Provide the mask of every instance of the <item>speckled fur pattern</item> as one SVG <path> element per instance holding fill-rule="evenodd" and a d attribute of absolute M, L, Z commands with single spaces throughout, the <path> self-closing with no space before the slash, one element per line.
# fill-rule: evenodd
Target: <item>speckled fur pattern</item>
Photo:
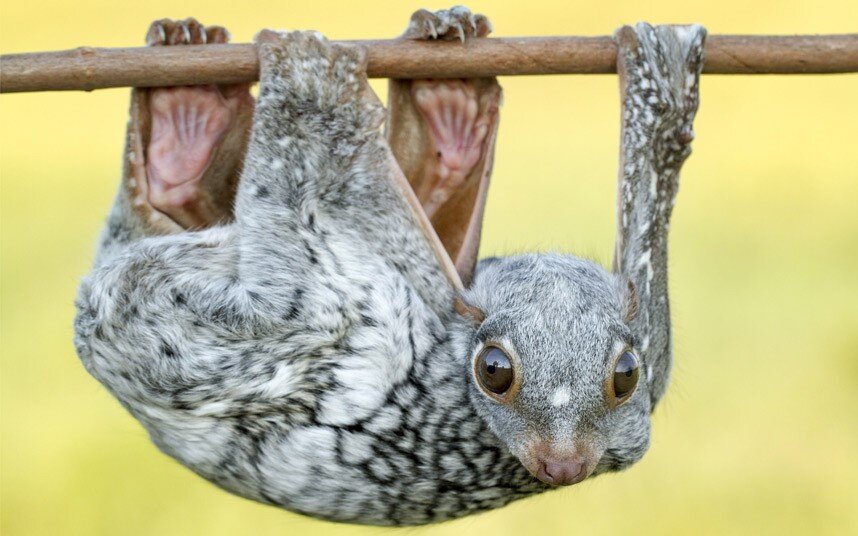
<path fill-rule="evenodd" d="M 703 64 L 703 47 L 707 31 L 699 25 L 679 26 L 656 26 L 640 23 L 633 28 L 628 26 L 618 29 L 615 38 L 619 46 L 618 65 L 622 94 L 622 144 L 618 193 L 618 235 L 614 264 L 615 270 L 627 275 L 635 284 L 641 306 L 638 314 L 632 322 L 632 328 L 641 338 L 638 349 L 645 361 L 653 407 L 667 389 L 671 364 L 671 348 L 667 269 L 667 242 L 670 218 L 677 193 L 680 168 L 691 151 L 690 144 L 693 139 L 692 123 L 699 104 L 699 77 Z"/>
<path fill-rule="evenodd" d="M 391 177 L 394 163 L 379 128 L 385 114 L 366 82 L 362 51 L 330 43 L 314 32 L 263 32 L 257 38 L 261 69 L 261 85 L 250 142 L 236 200 L 234 223 L 196 232 L 144 237 L 121 197 L 110 218 L 94 268 L 80 286 L 75 323 L 75 347 L 86 368 L 142 423 L 157 446 L 198 474 L 239 495 L 328 520 L 388 525 L 432 523 L 496 507 L 550 488 L 533 477 L 521 463 L 521 449 L 535 434 L 559 442 L 584 434 L 604 453 L 594 474 L 625 468 L 643 455 L 649 442 L 650 393 L 660 380 L 641 385 L 630 401 L 616 410 L 606 410 L 600 387 L 617 344 L 635 346 L 649 334 L 623 319 L 629 300 L 626 277 L 568 255 L 538 254 L 482 261 L 464 298 L 487 313 L 479 327 L 453 313 L 452 288 Z M 472 373 L 473 356 L 489 338 L 504 338 L 520 357 L 526 377 L 515 407 L 497 405 L 477 389 Z M 671 60 L 655 48 L 629 60 L 629 69 Z M 687 39 L 672 29 L 659 39 Z M 644 196 L 632 215 L 654 201 Z"/>

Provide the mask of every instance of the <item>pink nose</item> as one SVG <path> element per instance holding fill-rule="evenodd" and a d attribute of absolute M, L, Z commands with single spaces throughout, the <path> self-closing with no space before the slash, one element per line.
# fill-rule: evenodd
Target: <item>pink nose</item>
<path fill-rule="evenodd" d="M 554 485 L 571 485 L 579 482 L 587 476 L 582 463 L 577 461 L 548 459 L 540 463 L 538 478 L 546 483 Z"/>

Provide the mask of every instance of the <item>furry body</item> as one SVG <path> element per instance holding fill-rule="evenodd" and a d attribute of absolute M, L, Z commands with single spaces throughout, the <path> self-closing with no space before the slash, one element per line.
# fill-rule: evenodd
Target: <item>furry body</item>
<path fill-rule="evenodd" d="M 656 330 L 660 337 L 669 318 L 652 314 L 641 324 L 629 324 L 627 282 L 650 283 L 646 271 L 615 275 L 590 262 L 563 255 L 533 255 L 483 261 L 463 298 L 487 315 L 479 326 L 453 311 L 454 289 L 394 178 L 398 170 L 379 128 L 384 112 L 366 84 L 361 51 L 329 43 L 315 33 L 262 33 L 259 38 L 261 89 L 235 204 L 234 222 L 201 231 L 142 237 L 122 193 L 106 230 L 95 269 L 81 284 L 75 328 L 76 348 L 87 370 L 107 387 L 146 428 L 159 448 L 202 476 L 239 495 L 326 519 L 375 524 L 417 524 L 444 520 L 495 507 L 551 487 L 533 477 L 527 461 L 537 447 L 563 451 L 565 444 L 582 444 L 595 453 L 588 475 L 624 468 L 641 458 L 649 443 L 649 414 L 667 379 L 647 378 L 627 404 L 612 410 L 604 405 L 601 386 L 604 369 L 617 347 L 634 347 Z M 514 406 L 500 408 L 475 386 L 472 355 L 492 340 L 507 341 L 522 361 L 523 386 Z M 669 347 L 641 355 L 649 371 L 661 374 L 669 363 Z M 655 257 L 653 267 L 664 280 L 664 290 L 649 284 L 645 300 L 666 298 L 666 267 Z M 630 214 L 648 214 L 644 199 L 628 201 Z M 624 243 L 638 251 L 639 238 L 629 235 Z M 666 240 L 666 215 L 662 227 L 652 226 Z"/>

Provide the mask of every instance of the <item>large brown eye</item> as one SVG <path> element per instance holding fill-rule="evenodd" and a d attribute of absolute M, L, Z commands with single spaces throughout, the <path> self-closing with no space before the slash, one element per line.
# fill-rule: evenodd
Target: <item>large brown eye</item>
<path fill-rule="evenodd" d="M 621 400 L 629 396 L 635 389 L 639 376 L 639 366 L 637 357 L 630 351 L 625 351 L 617 361 L 613 375 L 613 395 L 616 399 Z"/>
<path fill-rule="evenodd" d="M 513 382 L 513 369 L 511 361 L 504 351 L 496 347 L 488 347 L 479 357 L 476 365 L 477 373 L 480 382 L 485 389 L 496 394 L 501 395 L 508 391 Z"/>

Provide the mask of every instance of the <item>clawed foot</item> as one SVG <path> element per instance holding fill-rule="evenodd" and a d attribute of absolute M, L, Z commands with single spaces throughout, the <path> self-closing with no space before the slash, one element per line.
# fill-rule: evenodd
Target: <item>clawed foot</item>
<path fill-rule="evenodd" d="M 204 227 L 215 217 L 211 200 L 206 199 L 203 183 L 224 137 L 235 122 L 239 109 L 252 103 L 247 84 L 228 86 L 184 86 L 152 89 L 149 93 L 149 108 L 151 115 L 151 131 L 146 154 L 146 168 L 148 183 L 148 200 L 152 207 L 166 214 L 185 228 Z M 228 32 L 220 26 L 205 27 L 193 18 L 181 21 L 161 20 L 152 23 L 146 36 L 147 46 L 173 46 L 193 44 L 211 44 L 226 43 L 229 38 Z"/>
<path fill-rule="evenodd" d="M 678 186 L 678 170 L 691 151 L 690 144 L 694 137 L 692 124 L 698 105 L 698 83 L 702 66 L 705 29 L 697 25 L 681 26 L 653 26 L 640 22 L 635 27 L 625 26 L 616 32 L 615 39 L 619 46 L 618 68 L 624 89 L 623 99 L 624 163 L 626 167 L 624 188 L 629 190 L 624 198 L 646 200 L 652 207 L 651 219 L 665 222 L 674 200 Z M 654 170 L 650 173 L 634 172 L 648 167 Z M 643 180 L 650 184 L 631 184 Z"/>
<path fill-rule="evenodd" d="M 693 139 L 692 121 L 698 106 L 698 85 L 703 59 L 702 54 L 706 31 L 698 25 L 680 26 L 654 26 L 644 23 L 640 23 L 633 27 L 626 26 L 617 31 L 615 38 L 620 47 L 619 70 L 626 86 L 624 107 L 634 117 L 623 118 L 634 124 L 639 124 L 641 129 L 654 128 L 661 133 L 663 166 L 679 166 L 688 155 L 690 143 Z"/>
<path fill-rule="evenodd" d="M 271 109 L 281 123 L 286 116 L 295 124 L 287 128 L 315 130 L 319 125 L 317 115 L 324 114 L 326 118 L 323 124 L 332 144 L 362 136 L 367 129 L 377 129 L 385 115 L 382 106 L 368 85 L 365 73 L 365 53 L 361 48 L 332 42 L 316 31 L 278 32 L 264 29 L 256 38 L 260 59 L 261 76 L 260 80 L 259 115 L 257 120 L 266 121 L 269 113 L 262 113 L 262 108 Z M 285 129 L 286 125 L 275 125 L 279 131 Z"/>
<path fill-rule="evenodd" d="M 416 11 L 412 16 L 408 27 L 402 37 L 413 39 L 429 39 L 452 40 L 458 39 L 463 42 L 469 37 L 486 37 L 492 30 L 490 23 L 484 15 L 471 13 L 469 9 L 463 6 L 457 6 L 447 10 L 441 10 L 434 12 L 423 9 Z"/>
<path fill-rule="evenodd" d="M 441 80 L 414 80 L 411 85 L 412 100 L 424 123 L 432 152 L 426 156 L 424 178 L 414 190 L 430 219 L 453 196 L 464 189 L 465 184 L 485 152 L 487 135 L 495 123 L 500 100 L 500 88 L 495 84 L 480 84 L 476 80 L 445 79 Z M 485 37 L 492 29 L 486 16 L 472 13 L 467 7 L 457 6 L 450 9 L 431 12 L 424 9 L 414 13 L 403 36 L 410 39 L 439 40 L 462 40 Z"/>

